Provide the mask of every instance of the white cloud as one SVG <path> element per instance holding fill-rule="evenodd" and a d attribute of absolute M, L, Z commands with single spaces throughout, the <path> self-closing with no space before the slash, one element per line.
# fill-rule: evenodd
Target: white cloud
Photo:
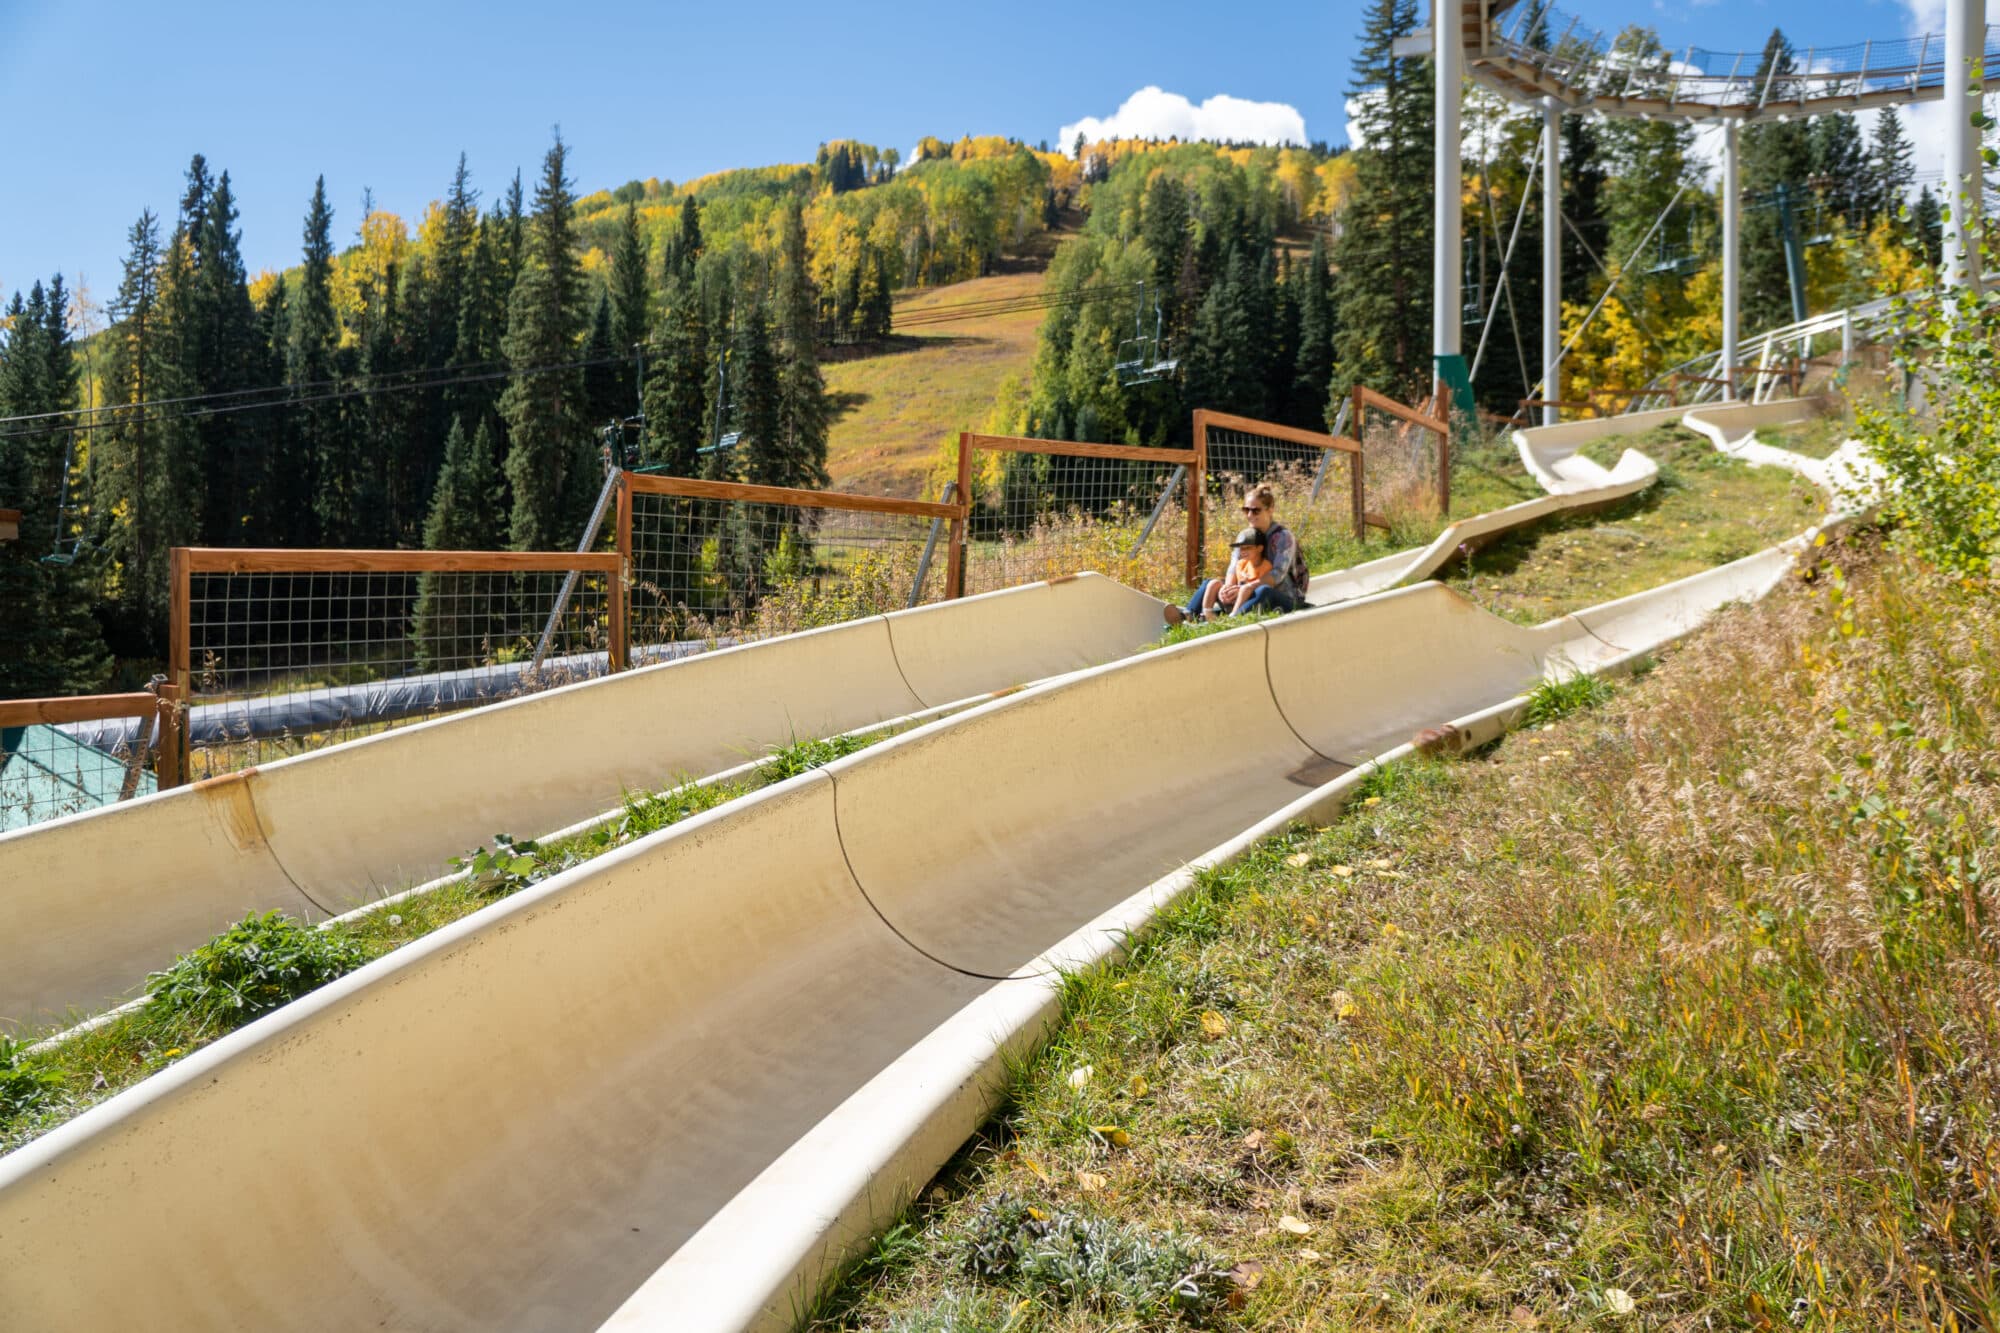
<path fill-rule="evenodd" d="M 1286 103 L 1252 101 L 1224 94 L 1215 95 L 1196 105 L 1180 94 L 1166 92 L 1154 85 L 1135 91 L 1110 117 L 1088 117 L 1062 126 L 1056 139 L 1063 152 L 1071 150 L 1079 133 L 1091 141 L 1127 138 L 1236 141 L 1272 144 L 1307 142 L 1304 119 L 1297 109 Z"/>

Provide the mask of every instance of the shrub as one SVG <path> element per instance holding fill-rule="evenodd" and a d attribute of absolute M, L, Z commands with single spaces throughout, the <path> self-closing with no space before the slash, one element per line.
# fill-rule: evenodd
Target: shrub
<path fill-rule="evenodd" d="M 1009 1285 L 1047 1301 L 1143 1315 L 1174 1313 L 1199 1322 L 1224 1311 L 1235 1285 L 1228 1268 L 1196 1241 L 1171 1233 L 1155 1233 L 1107 1218 L 1088 1218 L 1062 1209 L 1042 1210 L 1023 1199 L 1003 1193 L 977 1212 L 963 1241 L 962 1263 L 967 1272 L 981 1280 Z"/>
<path fill-rule="evenodd" d="M 191 1020 L 198 1032 L 213 1029 L 226 1032 L 316 989 L 367 962 L 365 948 L 351 939 L 312 928 L 275 912 L 247 915 L 241 922 L 149 978 L 149 1013 L 157 1017 Z"/>
<path fill-rule="evenodd" d="M 1609 700 L 1614 692 L 1613 686 L 1601 677 L 1579 671 L 1567 677 L 1540 681 L 1529 693 L 1526 720 L 1529 725 L 1540 725 L 1601 704 Z"/>
<path fill-rule="evenodd" d="M 1932 292 L 1903 301 L 1897 310 L 1891 339 L 1895 367 L 1922 378 L 1929 403 L 1921 415 L 1905 403 L 1857 405 L 1858 433 L 1891 481 L 1881 507 L 1884 518 L 1900 527 L 1903 540 L 1931 562 L 1962 577 L 1987 577 L 2000 557 L 2000 373 L 1995 347 L 2000 340 L 2000 296 L 1980 296 L 1968 287 L 1941 297 Z"/>

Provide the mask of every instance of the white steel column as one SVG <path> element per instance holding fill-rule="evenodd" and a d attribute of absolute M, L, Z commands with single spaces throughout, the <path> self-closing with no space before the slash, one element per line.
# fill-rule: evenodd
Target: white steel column
<path fill-rule="evenodd" d="M 1946 114 L 1944 182 L 1948 212 L 1942 245 L 1943 277 L 1948 286 L 1965 286 L 1977 281 L 1978 219 L 1983 189 L 1983 172 L 1978 154 L 1979 138 L 1970 123 L 1971 114 L 1981 106 L 1980 96 L 1972 90 L 1971 64 L 1984 56 L 1985 0 L 1948 0 L 1943 77 Z"/>
<path fill-rule="evenodd" d="M 1544 368 L 1542 395 L 1551 404 L 1542 408 L 1542 424 L 1553 425 L 1559 421 L 1560 409 L 1552 404 L 1561 397 L 1559 367 L 1561 343 L 1561 167 L 1560 154 L 1561 106 L 1553 97 L 1543 98 L 1543 158 L 1544 162 L 1542 310 L 1542 357 Z"/>
<path fill-rule="evenodd" d="M 1432 19 L 1435 48 L 1435 232 L 1433 293 L 1434 307 L 1434 353 L 1437 358 L 1461 355 L 1463 315 L 1461 287 L 1462 237 L 1461 123 L 1460 110 L 1463 58 L 1459 0 L 1433 0 Z"/>
<path fill-rule="evenodd" d="M 1738 337 L 1740 282 L 1740 252 L 1739 121 L 1734 117 L 1724 119 L 1722 186 L 1722 262 L 1723 266 L 1721 376 L 1725 381 L 1724 398 L 1732 402 L 1738 397 L 1735 374 L 1738 357 Z"/>

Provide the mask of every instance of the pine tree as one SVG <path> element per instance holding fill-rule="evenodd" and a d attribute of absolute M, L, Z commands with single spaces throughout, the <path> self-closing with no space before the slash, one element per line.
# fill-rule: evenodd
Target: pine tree
<path fill-rule="evenodd" d="M 1870 148 L 1868 204 L 1871 217 L 1886 214 L 1894 218 L 1908 201 L 1908 193 L 1915 177 L 1911 147 L 1904 133 L 1900 116 L 1895 106 L 1881 108 L 1875 124 Z"/>
<path fill-rule="evenodd" d="M 709 339 L 701 301 L 694 291 L 676 284 L 657 326 L 649 359 L 644 404 L 646 423 L 645 461 L 675 476 L 695 476 L 700 460 L 697 450 L 707 444 L 710 420 L 708 399 L 709 365 Z"/>
<path fill-rule="evenodd" d="M 1814 171 L 1810 127 L 1806 122 L 1764 119 L 1748 123 L 1741 132 L 1742 188 L 1746 204 L 1743 219 L 1742 319 L 1746 330 L 1756 330 L 1792 322 L 1794 315 L 1778 195 L 1781 185 L 1795 214 L 1810 202 L 1809 181 Z M 1771 99 L 1780 101 L 1794 85 L 1796 62 L 1791 45 L 1780 29 L 1772 30 L 1754 77 L 1761 88 L 1768 80 Z"/>
<path fill-rule="evenodd" d="M 504 491 L 490 431 L 483 422 L 468 440 L 463 422 L 455 417 L 447 434 L 442 462 L 423 528 L 423 545 L 427 550 L 494 550 L 501 546 L 505 533 Z M 469 665 L 488 656 L 493 638 L 504 629 L 479 595 L 481 575 L 431 574 L 420 577 L 412 631 L 421 664 L 428 669 L 452 669 Z"/>
<path fill-rule="evenodd" d="M 1180 323 L 1175 283 L 1179 272 L 1181 256 L 1191 232 L 1191 220 L 1186 192 L 1178 180 L 1162 172 L 1151 181 L 1143 196 L 1141 234 L 1152 260 L 1149 282 L 1154 296 L 1161 304 L 1165 325 L 1173 327 Z"/>
<path fill-rule="evenodd" d="M 1298 348 L 1293 364 L 1285 421 L 1314 431 L 1326 428 L 1329 418 L 1326 408 L 1333 358 L 1333 325 L 1329 275 L 1327 271 L 1324 235 L 1316 233 L 1310 255 L 1303 269 L 1294 268 L 1293 284 L 1297 286 Z"/>
<path fill-rule="evenodd" d="M 161 431 L 156 411 L 118 412 L 97 436 L 98 455 L 92 502 L 93 512 L 111 519 L 102 536 L 113 574 L 114 632 L 125 646 L 146 647 L 150 612 L 165 605 L 166 563 L 153 493 L 161 465 Z M 172 361 L 159 298 L 163 261 L 157 216 L 146 210 L 129 231 L 120 287 L 111 307 L 112 325 L 105 387 L 108 405 L 130 405 L 178 396 L 179 379 Z"/>
<path fill-rule="evenodd" d="M 1911 213 L 1911 227 L 1929 265 L 1934 268 L 1941 263 L 1943 240 L 1942 205 L 1927 183 L 1921 190 Z"/>
<path fill-rule="evenodd" d="M 1860 227 L 1869 209 L 1872 182 L 1867 150 L 1857 123 L 1851 112 L 1836 112 L 1815 117 L 1810 123 L 1808 133 L 1812 189 L 1825 204 Z"/>
<path fill-rule="evenodd" d="M 6 607 L 7 632 L 0 634 L 0 698 L 90 692 L 109 676 L 110 658 L 90 606 L 87 588 L 74 567 L 43 563 L 60 535 L 57 517 L 70 480 L 63 465 L 79 428 L 74 419 L 57 416 L 0 434 L 0 491 L 21 514 L 19 539 L 0 545 L 0 607 Z M 37 282 L 25 303 L 17 292 L 8 306 L 5 332 L 0 334 L 0 417 L 68 413 L 76 407 L 77 379 L 67 319 L 67 298 L 60 277 L 46 290 Z"/>
<path fill-rule="evenodd" d="M 1589 306 L 1604 282 L 1600 262 L 1608 265 L 1609 229 L 1603 198 L 1607 177 L 1600 148 L 1600 127 L 1581 114 L 1562 117 L 1561 167 L 1563 182 L 1561 207 L 1568 222 L 1559 219 L 1563 301 Z"/>
<path fill-rule="evenodd" d="M 631 366 L 626 356 L 620 354 L 614 342 L 612 309 L 608 293 L 600 292 L 595 306 L 583 356 L 583 425 L 592 432 L 601 432 L 607 423 L 622 420 L 633 408 L 625 385 L 631 378 Z"/>
<path fill-rule="evenodd" d="M 620 359 L 617 369 L 617 414 L 630 413 L 638 391 L 637 368 L 633 361 L 634 352 L 646 339 L 650 310 L 650 289 L 647 252 L 641 234 L 636 206 L 627 204 L 611 261 L 609 341 Z"/>
<path fill-rule="evenodd" d="M 1637 302 L 1648 283 L 1678 279 L 1648 277 L 1662 251 L 1638 251 L 1650 232 L 1654 237 L 1653 245 L 1670 247 L 1685 238 L 1689 204 L 1678 204 L 1663 222 L 1660 216 L 1669 209 L 1689 175 L 1688 159 L 1693 143 L 1693 127 L 1675 122 L 1616 118 L 1598 127 L 1596 133 L 1605 173 L 1601 196 L 1608 252 L 1602 256 L 1610 265 L 1633 265 L 1620 282 L 1628 305 Z M 1620 57 L 1642 67 L 1656 65 L 1666 57 L 1654 31 L 1634 24 L 1619 35 L 1616 48 Z"/>
<path fill-rule="evenodd" d="M 311 469 L 301 446 L 295 413 L 283 404 L 253 415 L 255 433 L 266 460 L 263 470 L 264 489 L 245 531 L 245 540 L 253 546 L 280 546 L 297 543 L 313 529 Z M 256 376 L 259 385 L 286 384 L 291 343 L 290 291 L 283 275 L 278 276 L 259 310 L 259 353 Z"/>
<path fill-rule="evenodd" d="M 510 437 L 505 466 L 513 497 L 508 535 L 515 549 L 557 549 L 572 544 L 586 514 L 576 512 L 578 493 L 597 489 L 588 472 L 594 449 L 581 419 L 582 378 L 574 366 L 584 319 L 583 276 L 575 241 L 573 188 L 566 174 L 566 146 L 558 133 L 544 160 L 520 270 L 511 298 L 504 346 L 513 374 L 498 404 Z"/>
<path fill-rule="evenodd" d="M 352 546 L 362 489 L 362 462 L 347 429 L 341 401 L 327 399 L 336 375 L 340 331 L 331 293 L 333 246 L 331 234 L 333 215 L 321 176 L 317 181 L 303 226 L 303 261 L 296 309 L 292 318 L 288 381 L 297 404 L 294 414 L 299 444 L 299 461 L 308 470 L 313 501 L 313 527 L 308 540 L 313 545 Z"/>
<path fill-rule="evenodd" d="M 420 528 L 431 478 L 421 467 L 422 452 L 412 445 L 415 403 L 412 395 L 397 391 L 409 364 L 405 335 L 400 266 L 391 262 L 378 283 L 362 286 L 363 307 L 358 320 L 360 371 L 369 390 L 348 417 L 359 481 L 359 502 L 349 521 L 353 543 L 365 547 L 397 546 L 413 538 Z M 414 273 L 420 290 L 429 280 L 419 271 Z"/>
<path fill-rule="evenodd" d="M 1335 386 L 1342 394 L 1356 381 L 1395 395 L 1414 398 L 1430 383 L 1430 282 L 1433 176 L 1433 80 L 1428 62 L 1393 57 L 1393 43 L 1417 28 L 1416 0 L 1373 0 L 1353 69 L 1362 147 L 1355 150 L 1355 189 L 1344 211 L 1334 254 L 1334 302 L 1338 315 Z"/>
<path fill-rule="evenodd" d="M 469 256 L 465 287 L 460 305 L 452 366 L 477 376 L 505 358 L 503 346 L 510 296 L 503 250 L 504 219 L 497 212 L 479 223 Z M 475 379 L 451 386 L 446 395 L 451 414 L 467 422 L 490 425 L 501 431 L 497 410 L 500 387 L 491 379 Z"/>
<path fill-rule="evenodd" d="M 824 382 L 817 358 L 817 297 L 810 274 L 801 207 L 795 196 L 786 206 L 782 230 L 778 274 L 778 356 L 779 428 L 786 480 L 778 484 L 822 488 L 828 481 L 826 462 L 829 419 Z"/>
<path fill-rule="evenodd" d="M 783 434 L 783 410 L 776 353 L 772 344 L 767 311 L 760 293 L 738 315 L 736 344 L 729 369 L 734 410 L 732 426 L 741 436 L 731 460 L 742 480 L 757 484 L 785 486 L 793 484 L 792 460 L 787 456 Z"/>
<path fill-rule="evenodd" d="M 670 239 L 667 253 L 666 270 L 669 279 L 687 283 L 694 282 L 696 265 L 704 246 L 700 217 L 700 206 L 697 198 L 690 194 L 680 208 L 676 235 Z"/>
<path fill-rule="evenodd" d="M 255 380 L 260 329 L 248 290 L 229 172 L 211 183 L 199 154 L 190 165 L 181 226 L 189 246 L 191 281 L 188 293 L 190 378 L 197 394 L 230 393 L 261 386 Z M 244 543 L 246 526 L 263 503 L 269 454 L 251 429 L 254 424 L 240 412 L 207 415 L 194 423 L 204 482 L 202 536 L 211 544 L 236 545 Z"/>

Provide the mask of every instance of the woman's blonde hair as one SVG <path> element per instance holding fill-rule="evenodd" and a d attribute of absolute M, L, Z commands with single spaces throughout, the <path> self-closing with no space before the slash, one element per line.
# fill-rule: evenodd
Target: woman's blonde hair
<path fill-rule="evenodd" d="M 1270 483 L 1260 482 L 1246 489 L 1243 498 L 1245 502 L 1259 503 L 1266 508 L 1275 511 L 1275 493 Z"/>

